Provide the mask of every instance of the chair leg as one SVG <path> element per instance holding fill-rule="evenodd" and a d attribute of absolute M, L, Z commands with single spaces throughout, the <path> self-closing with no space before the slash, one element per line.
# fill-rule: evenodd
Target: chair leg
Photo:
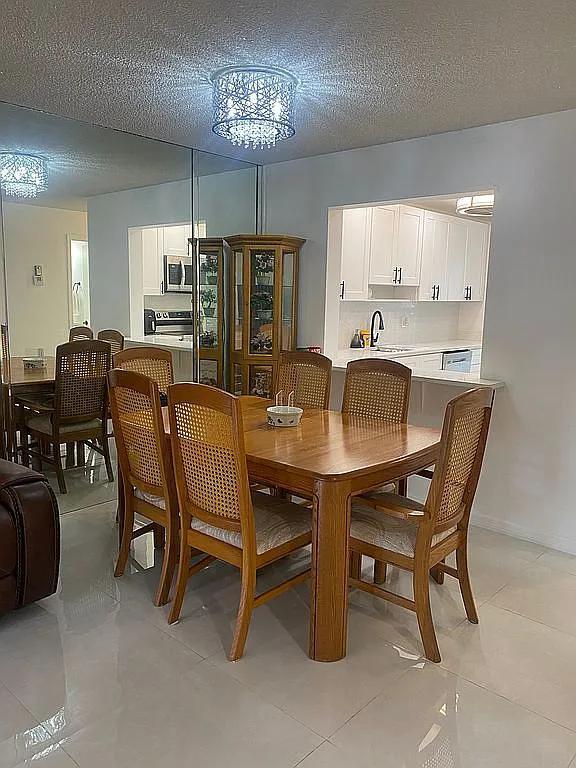
<path fill-rule="evenodd" d="M 190 547 L 187 542 L 185 529 L 180 532 L 179 560 L 176 592 L 169 615 L 168 623 L 172 624 L 178 621 L 180 615 L 189 576 Z"/>
<path fill-rule="evenodd" d="M 430 605 L 429 578 L 427 569 L 416 568 L 413 575 L 414 595 L 417 618 L 426 658 L 434 662 L 440 662 L 441 659 L 436 637 Z"/>
<path fill-rule="evenodd" d="M 77 467 L 82 467 L 86 465 L 85 444 L 82 442 L 77 442 L 76 445 L 76 455 L 77 459 L 76 464 Z"/>
<path fill-rule="evenodd" d="M 256 582 L 256 573 L 254 569 L 244 566 L 242 569 L 242 582 L 240 602 L 238 612 L 233 641 L 228 657 L 229 661 L 236 661 L 241 658 L 243 654 L 248 632 L 252 613 L 254 605 L 254 598 Z"/>
<path fill-rule="evenodd" d="M 430 570 L 430 574 L 433 579 L 437 584 L 441 585 L 444 583 L 444 579 L 445 575 L 444 572 L 438 569 L 437 566 L 433 566 Z M 443 559 L 441 563 L 445 563 L 445 559 Z"/>
<path fill-rule="evenodd" d="M 373 580 L 375 584 L 380 584 L 385 583 L 387 576 L 387 563 L 379 560 L 375 560 L 374 565 L 374 575 Z"/>
<path fill-rule="evenodd" d="M 20 431 L 21 450 L 22 460 L 22 464 L 27 467 L 31 466 L 30 465 L 29 442 L 29 436 L 27 431 L 23 426 Z"/>
<path fill-rule="evenodd" d="M 104 428 L 101 438 L 103 452 L 108 479 L 110 482 L 114 482 L 114 477 L 109 447 L 109 442 L 106 428 Z"/>
<path fill-rule="evenodd" d="M 53 455 L 55 466 L 59 489 L 62 494 L 66 494 L 67 491 L 62 464 L 62 461 L 60 451 L 60 444 L 55 442 L 52 446 L 53 451 Z"/>
<path fill-rule="evenodd" d="M 462 546 L 457 549 L 456 554 L 456 559 L 459 583 L 462 596 L 468 620 L 472 623 L 477 624 L 479 620 L 472 591 L 468 566 L 467 555 L 467 541 Z"/>
<path fill-rule="evenodd" d="M 349 577 L 359 580 L 361 578 L 362 564 L 362 554 L 350 550 L 349 559 Z"/>
<path fill-rule="evenodd" d="M 75 466 L 75 456 L 74 443 L 66 443 L 66 469 L 69 469 Z"/>
<path fill-rule="evenodd" d="M 166 532 L 164 527 L 159 524 L 155 524 L 153 529 L 154 549 L 161 549 L 165 548 L 165 542 L 166 538 L 165 534 Z"/>
<path fill-rule="evenodd" d="M 162 570 L 160 579 L 155 599 L 155 605 L 160 606 L 165 605 L 169 600 L 170 589 L 173 579 L 178 553 L 178 540 L 177 531 L 174 525 L 169 525 L 166 531 Z"/>
<path fill-rule="evenodd" d="M 114 574 L 115 578 L 123 575 L 125 570 L 129 555 L 132 539 L 134 527 L 134 510 L 131 501 L 125 493 L 124 499 L 122 529 L 118 556 Z"/>

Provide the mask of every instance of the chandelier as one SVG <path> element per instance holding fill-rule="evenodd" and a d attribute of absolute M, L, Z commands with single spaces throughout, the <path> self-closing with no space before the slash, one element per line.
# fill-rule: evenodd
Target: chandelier
<path fill-rule="evenodd" d="M 45 160 L 39 156 L 16 153 L 0 153 L 0 185 L 5 194 L 12 197 L 29 198 L 35 198 L 37 193 L 45 188 L 47 176 Z"/>
<path fill-rule="evenodd" d="M 459 198 L 456 203 L 456 210 L 459 214 L 476 217 L 488 217 L 493 215 L 494 201 L 495 197 L 493 193 L 488 194 L 484 194 L 468 196 Z"/>
<path fill-rule="evenodd" d="M 279 141 L 292 137 L 295 132 L 293 124 L 293 101 L 297 80 L 291 73 L 278 68 L 259 66 L 234 67 L 223 68 L 212 75 L 211 81 L 213 86 L 213 132 L 236 145 L 256 149 L 270 148 Z"/>

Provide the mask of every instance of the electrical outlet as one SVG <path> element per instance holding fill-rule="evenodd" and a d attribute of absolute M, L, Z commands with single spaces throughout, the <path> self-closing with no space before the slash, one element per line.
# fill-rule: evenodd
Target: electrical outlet
<path fill-rule="evenodd" d="M 402 316 L 401 321 L 401 327 L 403 328 L 407 328 L 409 325 L 409 316 Z"/>

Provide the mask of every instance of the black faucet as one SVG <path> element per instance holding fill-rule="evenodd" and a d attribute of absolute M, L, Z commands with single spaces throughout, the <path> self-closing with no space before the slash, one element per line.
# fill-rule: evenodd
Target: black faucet
<path fill-rule="evenodd" d="M 378 330 L 381 331 L 385 329 L 383 317 L 380 311 L 376 310 L 372 316 L 370 330 L 370 347 L 375 347 L 378 340 L 379 332 L 374 333 L 374 327 L 377 316 L 379 320 Z"/>

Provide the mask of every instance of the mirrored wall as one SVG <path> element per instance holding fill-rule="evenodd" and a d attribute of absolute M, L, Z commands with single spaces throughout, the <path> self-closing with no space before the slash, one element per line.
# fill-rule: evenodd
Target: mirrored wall
<path fill-rule="evenodd" d="M 253 164 L 0 103 L 0 229 L 0 323 L 2 327 L 3 435 L 3 453 L 14 456 L 17 438 L 10 434 L 10 396 L 25 391 L 48 392 L 53 388 L 56 348 L 69 340 L 70 328 L 84 327 L 88 336 L 111 328 L 123 334 L 125 347 L 157 345 L 171 350 L 176 381 L 201 381 L 229 389 L 229 268 L 227 237 L 257 232 L 258 215 L 258 168 Z"/>

